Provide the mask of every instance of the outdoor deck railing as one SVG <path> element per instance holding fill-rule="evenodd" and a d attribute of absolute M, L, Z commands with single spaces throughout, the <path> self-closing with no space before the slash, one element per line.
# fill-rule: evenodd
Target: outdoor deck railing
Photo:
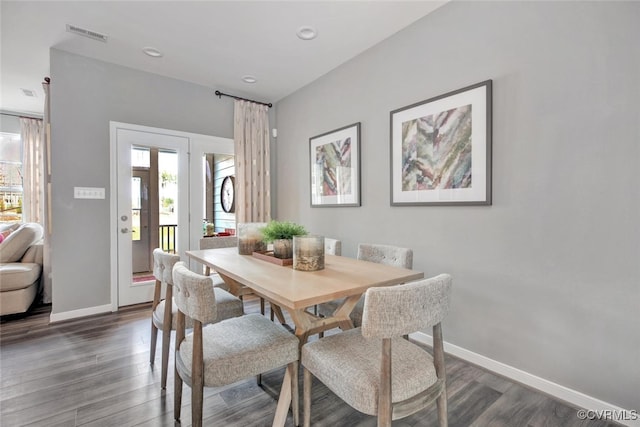
<path fill-rule="evenodd" d="M 177 224 L 169 224 L 165 225 L 159 225 L 159 236 L 160 246 L 162 250 L 166 252 L 175 253 L 176 243 L 176 232 Z"/>

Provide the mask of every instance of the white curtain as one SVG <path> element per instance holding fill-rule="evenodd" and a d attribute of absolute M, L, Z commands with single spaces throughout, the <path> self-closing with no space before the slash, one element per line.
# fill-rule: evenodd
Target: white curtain
<path fill-rule="evenodd" d="M 24 222 L 34 222 L 43 224 L 44 220 L 44 163 L 43 124 L 43 120 L 30 118 L 20 118 L 21 126 L 21 136 L 23 147 L 23 202 L 22 213 Z"/>
<path fill-rule="evenodd" d="M 254 222 L 267 222 L 271 219 L 270 188 L 270 151 L 268 106 L 246 101 L 236 100 L 234 110 L 234 137 L 236 180 L 236 219 L 237 223 Z"/>

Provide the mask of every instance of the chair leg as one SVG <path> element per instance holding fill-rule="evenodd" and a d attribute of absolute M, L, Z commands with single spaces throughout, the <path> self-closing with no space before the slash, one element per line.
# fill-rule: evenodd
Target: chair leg
<path fill-rule="evenodd" d="M 177 370 L 177 363 L 174 363 L 174 418 L 176 421 L 180 421 L 182 399 L 183 381 Z M 180 345 L 184 339 L 185 333 L 185 316 L 183 312 L 178 312 L 176 322 L 175 356 L 176 362 L 179 357 L 179 351 Z"/>
<path fill-rule="evenodd" d="M 151 330 L 150 351 L 150 364 L 153 365 L 155 360 L 155 355 L 157 342 L 157 338 L 158 330 L 152 319 L 151 324 Z"/>
<path fill-rule="evenodd" d="M 166 389 L 170 343 L 172 319 L 172 305 L 173 295 L 172 297 L 173 286 L 167 285 L 163 323 L 162 361 L 161 384 L 162 391 Z"/>
<path fill-rule="evenodd" d="M 154 294 L 151 312 L 151 329 L 150 352 L 150 364 L 153 365 L 155 360 L 155 356 L 157 340 L 157 336 L 158 330 L 153 321 L 153 313 L 160 301 L 161 286 L 161 282 L 156 279 L 155 284 Z"/>
<path fill-rule="evenodd" d="M 193 336 L 194 334 L 193 345 L 192 372 L 192 382 L 191 386 L 192 392 L 192 399 L 191 403 L 192 409 L 192 427 L 202 427 L 203 409 L 204 366 L 203 365 L 202 329 L 202 325 L 199 321 L 194 321 Z"/>
<path fill-rule="evenodd" d="M 391 378 L 392 358 L 391 360 L 392 354 L 391 338 L 384 338 L 382 341 L 382 352 L 381 369 L 378 406 L 378 418 L 377 427 L 392 427 L 392 382 Z"/>
<path fill-rule="evenodd" d="M 180 421 L 182 399 L 183 381 L 178 372 L 176 368 L 174 371 L 174 418 L 176 421 Z"/>
<path fill-rule="evenodd" d="M 296 362 L 291 363 L 287 369 L 291 369 L 291 384 L 292 392 L 291 390 L 292 400 L 292 410 L 294 425 L 299 427 L 299 399 L 298 376 L 299 365 L 298 361 L 294 361 Z"/>
<path fill-rule="evenodd" d="M 303 367 L 303 423 L 304 427 L 310 427 L 311 409 L 311 389 L 312 377 L 310 371 Z"/>
<path fill-rule="evenodd" d="M 442 392 L 436 401 L 439 427 L 448 427 L 447 401 L 447 396 L 445 387 Z"/>
<path fill-rule="evenodd" d="M 162 348 L 162 362 L 161 383 L 161 387 L 163 390 L 166 389 L 167 379 L 168 373 L 169 355 L 171 335 L 171 329 L 167 328 L 163 329 Z"/>

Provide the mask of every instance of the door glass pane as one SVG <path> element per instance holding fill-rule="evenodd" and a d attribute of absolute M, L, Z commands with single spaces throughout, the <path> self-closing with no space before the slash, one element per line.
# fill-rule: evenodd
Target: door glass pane
<path fill-rule="evenodd" d="M 140 241 L 140 216 L 142 204 L 141 202 L 142 190 L 141 192 L 142 182 L 139 177 L 132 177 L 131 187 L 132 201 L 132 241 Z"/>
<path fill-rule="evenodd" d="M 161 151 L 158 153 L 159 203 L 160 246 L 163 250 L 168 252 L 177 253 L 177 238 L 178 234 L 177 225 L 177 217 L 180 198 L 178 191 L 178 157 L 176 152 L 168 151 Z"/>
<path fill-rule="evenodd" d="M 133 147 L 132 150 L 132 167 L 139 167 L 150 168 L 150 149 L 141 147 Z"/>

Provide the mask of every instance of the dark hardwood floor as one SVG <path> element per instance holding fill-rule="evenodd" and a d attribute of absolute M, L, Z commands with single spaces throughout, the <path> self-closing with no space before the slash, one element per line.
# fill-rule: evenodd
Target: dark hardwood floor
<path fill-rule="evenodd" d="M 24 426 L 173 426 L 173 373 L 171 367 L 166 394 L 160 391 L 160 333 L 154 366 L 149 365 L 150 305 L 129 307 L 116 313 L 89 317 L 48 325 L 49 307 L 41 307 L 22 317 L 4 317 L 0 321 L 0 423 L 3 427 Z M 447 356 L 449 419 L 449 426 L 575 427 L 579 426 L 600 427 L 618 425 L 602 421 L 582 421 L 577 418 L 577 409 L 553 398 L 489 372 L 451 356 Z M 283 369 L 263 375 L 264 389 L 257 386 L 255 380 L 251 379 L 224 388 L 205 389 L 204 426 L 270 426 L 276 405 L 274 398 L 284 373 Z M 361 414 L 346 405 L 319 382 L 314 382 L 312 402 L 312 426 L 376 426 L 375 418 Z M 427 409 L 408 418 L 394 422 L 394 426 L 437 426 L 435 411 Z M 184 393 L 181 425 L 190 425 L 190 393 L 187 387 Z M 258 302 L 254 299 L 245 302 L 246 312 L 258 312 Z M 286 425 L 293 426 L 290 414 Z"/>

